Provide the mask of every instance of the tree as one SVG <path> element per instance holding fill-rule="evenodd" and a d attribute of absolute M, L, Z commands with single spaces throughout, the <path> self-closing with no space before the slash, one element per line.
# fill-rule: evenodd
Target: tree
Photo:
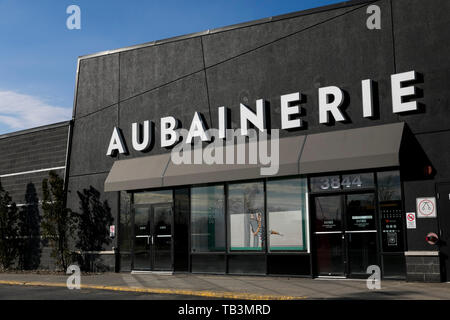
<path fill-rule="evenodd" d="M 65 203 L 64 182 L 62 178 L 57 175 L 54 171 L 49 171 L 49 179 L 44 179 L 42 185 L 43 196 L 42 209 L 43 211 L 41 227 L 44 238 L 48 240 L 52 249 L 51 256 L 56 259 L 56 264 L 66 270 L 70 262 L 72 254 L 69 247 L 69 240 L 75 228 L 75 220 L 70 209 L 66 208 Z"/>
<path fill-rule="evenodd" d="M 16 204 L 12 200 L 7 191 L 5 191 L 0 182 L 0 263 L 3 269 L 8 269 L 14 262 L 14 261 L 17 256 L 17 238 L 18 232 L 17 221 L 18 217 Z"/>
<path fill-rule="evenodd" d="M 78 238 L 75 246 L 82 252 L 102 251 L 103 245 L 109 244 L 111 240 L 109 236 L 108 226 L 112 224 L 113 220 L 110 207 L 106 201 L 100 202 L 100 192 L 91 186 L 89 189 L 83 189 L 82 192 L 77 192 L 80 202 L 80 208 L 81 212 L 75 214 L 78 226 Z M 93 269 L 91 264 L 93 264 L 95 256 L 89 253 L 89 256 L 93 258 L 91 259 L 84 255 L 82 263 L 85 269 Z"/>
<path fill-rule="evenodd" d="M 40 234 L 40 224 L 39 201 L 37 195 L 36 189 L 34 184 L 30 182 L 27 185 L 25 197 L 25 206 L 21 207 L 19 211 L 18 226 L 19 237 L 18 248 L 18 264 L 20 269 L 27 270 L 38 269 L 40 262 L 41 250 L 40 243 L 41 245 Z"/>

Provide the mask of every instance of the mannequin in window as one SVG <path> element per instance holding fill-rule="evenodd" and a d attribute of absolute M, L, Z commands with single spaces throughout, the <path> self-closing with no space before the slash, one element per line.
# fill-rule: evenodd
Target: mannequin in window
<path fill-rule="evenodd" d="M 249 222 L 251 235 L 253 240 L 252 247 L 256 248 L 257 247 L 261 247 L 262 241 L 262 231 L 263 227 L 262 222 L 262 215 L 260 211 L 256 211 L 256 212 L 250 214 L 250 220 Z"/>

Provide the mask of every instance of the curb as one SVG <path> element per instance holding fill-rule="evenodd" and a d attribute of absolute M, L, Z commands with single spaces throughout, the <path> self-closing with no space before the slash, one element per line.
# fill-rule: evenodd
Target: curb
<path fill-rule="evenodd" d="M 262 295 L 249 293 L 229 292 L 204 291 L 196 290 L 174 289 L 150 288 L 125 287 L 119 286 L 109 286 L 85 284 L 81 284 L 81 289 L 89 289 L 104 290 L 126 292 L 151 293 L 158 294 L 169 294 L 184 295 L 213 298 L 248 300 L 296 300 L 305 299 L 308 297 L 276 295 Z M 34 286 L 57 287 L 67 287 L 66 283 L 38 282 L 7 281 L 6 281 L 0 279 L 0 284 L 7 285 Z"/>

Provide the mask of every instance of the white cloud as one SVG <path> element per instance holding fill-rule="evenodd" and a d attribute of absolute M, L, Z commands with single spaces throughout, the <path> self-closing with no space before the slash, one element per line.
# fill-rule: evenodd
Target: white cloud
<path fill-rule="evenodd" d="M 6 127 L 12 130 L 20 130 L 58 122 L 68 120 L 71 118 L 72 110 L 68 108 L 64 108 L 50 105 L 46 103 L 37 97 L 32 96 L 11 91 L 0 91 L 0 127 Z"/>

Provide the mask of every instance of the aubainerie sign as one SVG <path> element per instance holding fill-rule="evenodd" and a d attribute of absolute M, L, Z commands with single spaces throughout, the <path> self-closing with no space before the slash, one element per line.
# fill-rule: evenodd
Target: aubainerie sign
<path fill-rule="evenodd" d="M 391 75 L 392 112 L 396 114 L 418 110 L 418 102 L 413 100 L 404 101 L 404 98 L 413 96 L 416 92 L 416 87 L 412 85 L 405 85 L 406 82 L 417 80 L 417 74 L 414 70 Z M 348 120 L 340 109 L 344 102 L 344 91 L 336 85 L 318 88 L 318 107 L 320 124 L 330 124 L 333 118 L 335 122 L 342 122 Z M 302 128 L 304 124 L 300 116 L 301 92 L 280 95 L 281 129 L 291 129 Z M 260 132 L 267 132 L 266 113 L 266 101 L 259 98 L 256 102 L 256 111 L 254 112 L 246 105 L 240 103 L 240 125 L 239 134 L 243 136 L 249 135 L 249 122 Z M 152 127 L 156 124 L 150 120 L 146 120 L 142 123 L 132 123 L 132 132 L 131 139 L 133 150 L 144 152 L 149 151 L 153 143 Z M 174 116 L 168 116 L 160 119 L 160 147 L 169 148 L 180 142 L 179 122 Z M 212 137 L 204 122 L 200 113 L 195 111 L 187 135 L 183 137 L 184 143 L 190 144 L 195 140 L 199 139 L 204 142 L 210 142 Z M 363 118 L 370 118 L 374 117 L 374 100 L 373 93 L 374 83 L 372 79 L 361 80 Z M 106 154 L 111 157 L 118 153 L 127 154 L 129 149 L 119 127 L 114 127 Z M 228 127 L 227 115 L 229 111 L 225 106 L 218 107 L 218 139 L 226 139 Z"/>

